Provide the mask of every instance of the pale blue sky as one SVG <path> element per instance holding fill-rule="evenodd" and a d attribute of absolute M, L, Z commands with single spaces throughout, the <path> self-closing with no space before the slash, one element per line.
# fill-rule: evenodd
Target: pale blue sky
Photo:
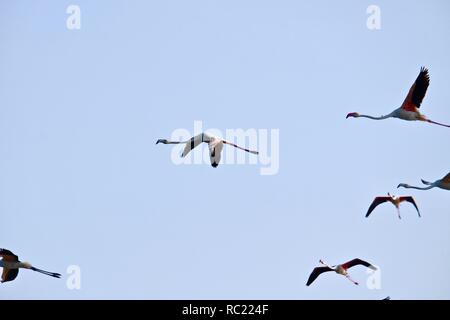
<path fill-rule="evenodd" d="M 395 299 L 450 299 L 450 192 L 437 189 L 425 192 L 394 189 L 401 182 L 420 184 L 420 178 L 435 181 L 449 172 L 449 129 L 426 124 L 390 120 L 344 119 L 347 112 L 358 111 L 379 116 L 399 107 L 423 64 L 430 69 L 431 84 L 421 109 L 433 120 L 450 123 L 450 44 L 449 1 L 269 1 L 265 0 L 113 1 L 16 1 L 0 1 L 0 245 L 39 267 L 64 274 L 68 265 L 80 265 L 82 272 L 82 290 L 68 290 L 64 281 L 22 270 L 15 281 L 0 286 L 0 298 L 116 299 L 381 299 L 388 295 Z M 194 120 L 201 120 L 207 128 L 280 129 L 280 168 L 278 176 L 261 176 L 257 165 L 221 166 L 175 166 L 170 159 L 170 146 L 154 146 L 156 139 L 168 137 L 177 127 L 192 130 Z M 381 267 L 382 290 L 369 290 L 364 284 L 367 276 L 363 267 L 352 269 L 352 276 L 363 284 L 357 288 L 344 278 L 329 274 L 322 276 L 310 287 L 305 286 L 308 275 L 321 258 L 333 265 L 356 257 L 363 258 Z M 363 216 L 374 197 L 390 192 L 415 195 L 423 216 L 420 220 L 411 205 L 403 205 L 401 222 L 392 206 L 381 205 L 368 220 Z M 371 3 L 381 6 L 381 31 L 371 31 L 366 28 L 366 9 Z M 69 31 L 66 27 L 66 7 L 74 3 L 81 7 L 81 30 Z"/>

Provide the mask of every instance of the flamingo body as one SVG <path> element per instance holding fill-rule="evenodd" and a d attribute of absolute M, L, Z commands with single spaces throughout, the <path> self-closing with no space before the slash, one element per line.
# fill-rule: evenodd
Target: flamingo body
<path fill-rule="evenodd" d="M 407 110 L 401 107 L 397 109 L 392 113 L 392 117 L 408 121 L 423 121 L 427 118 L 419 112 L 419 109 L 414 107 L 415 108 L 411 110 Z"/>

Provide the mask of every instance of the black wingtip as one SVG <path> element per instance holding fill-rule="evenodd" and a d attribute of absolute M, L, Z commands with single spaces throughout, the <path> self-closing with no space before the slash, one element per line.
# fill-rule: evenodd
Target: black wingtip
<path fill-rule="evenodd" d="M 427 68 L 423 66 L 422 65 L 420 73 L 423 74 L 424 74 L 425 77 L 428 82 L 430 81 L 429 72 L 428 68 Z"/>

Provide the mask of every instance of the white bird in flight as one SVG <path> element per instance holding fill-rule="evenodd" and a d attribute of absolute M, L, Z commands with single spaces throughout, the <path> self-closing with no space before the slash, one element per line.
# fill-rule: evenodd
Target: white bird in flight
<path fill-rule="evenodd" d="M 195 136 L 186 141 L 170 141 L 166 139 L 161 139 L 157 140 L 156 144 L 162 143 L 165 144 L 186 144 L 186 145 L 180 157 L 185 157 L 187 154 L 201 143 L 208 143 L 210 159 L 212 167 L 216 168 L 218 166 L 221 159 L 221 154 L 224 144 L 227 144 L 247 152 L 257 155 L 259 154 L 258 151 L 254 151 L 244 148 L 220 138 L 209 135 L 205 133 L 200 134 Z"/>

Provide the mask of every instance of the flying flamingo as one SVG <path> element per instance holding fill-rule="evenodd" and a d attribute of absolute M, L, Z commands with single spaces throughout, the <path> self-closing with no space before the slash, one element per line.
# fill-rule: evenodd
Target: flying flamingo
<path fill-rule="evenodd" d="M 357 286 L 359 283 L 350 278 L 347 270 L 352 267 L 358 265 L 362 265 L 369 268 L 373 270 L 377 270 L 377 268 L 365 261 L 357 258 L 343 264 L 335 266 L 330 266 L 326 264 L 321 260 L 319 262 L 324 266 L 314 268 L 308 280 L 306 285 L 308 286 L 321 274 L 325 272 L 333 271 L 339 274 L 344 276 Z"/>
<path fill-rule="evenodd" d="M 381 204 L 385 202 L 391 202 L 397 209 L 399 219 L 401 219 L 400 212 L 400 204 L 405 201 L 410 203 L 413 204 L 417 211 L 420 218 L 420 213 L 415 201 L 412 196 L 403 196 L 397 197 L 392 195 L 391 196 L 389 192 L 387 196 L 376 197 L 369 208 L 367 213 L 365 217 L 367 218 L 376 207 Z"/>
<path fill-rule="evenodd" d="M 17 256 L 10 251 L 6 249 L 0 249 L 0 257 L 2 257 L 2 260 L 0 260 L 0 265 L 3 269 L 3 272 L 1 276 L 1 283 L 11 281 L 13 281 L 17 276 L 20 268 L 27 269 L 45 274 L 46 275 L 51 276 L 56 278 L 60 278 L 61 274 L 46 271 L 33 267 L 30 263 L 26 262 L 20 262 Z"/>
<path fill-rule="evenodd" d="M 210 159 L 212 167 L 216 168 L 220 162 L 221 156 L 221 152 L 225 144 L 227 144 L 242 150 L 253 154 L 258 155 L 258 151 L 252 151 L 217 137 L 210 136 L 205 133 L 199 134 L 186 141 L 170 141 L 165 139 L 161 139 L 157 140 L 156 144 L 160 143 L 167 144 L 186 144 L 186 145 L 182 153 L 181 157 L 185 157 L 187 154 L 201 143 L 208 143 L 210 154 Z"/>
<path fill-rule="evenodd" d="M 428 190 L 436 187 L 441 189 L 450 190 L 450 173 L 448 173 L 445 177 L 441 179 L 434 182 L 429 182 L 422 179 L 421 182 L 429 187 L 418 187 L 407 185 L 409 184 L 402 183 L 398 185 L 398 189 L 400 187 L 415 189 L 420 190 Z"/>
<path fill-rule="evenodd" d="M 420 106 L 425 96 L 427 89 L 429 85 L 430 81 L 428 70 L 424 67 L 422 67 L 418 76 L 415 82 L 410 89 L 408 94 L 400 108 L 397 109 L 387 115 L 379 117 L 375 117 L 367 115 L 362 115 L 356 112 L 349 113 L 346 118 L 352 117 L 356 118 L 363 117 L 375 120 L 381 120 L 389 118 L 398 118 L 403 120 L 414 121 L 416 120 L 423 121 L 442 126 L 449 127 L 450 129 L 450 125 L 442 124 L 431 120 L 427 118 L 422 114 L 419 111 Z"/>

